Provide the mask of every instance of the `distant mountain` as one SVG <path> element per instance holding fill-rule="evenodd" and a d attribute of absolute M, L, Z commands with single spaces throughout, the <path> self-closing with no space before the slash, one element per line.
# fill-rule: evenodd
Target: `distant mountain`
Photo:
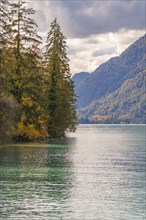
<path fill-rule="evenodd" d="M 92 73 L 82 80 L 80 84 L 76 84 L 76 92 L 78 97 L 79 109 L 79 117 L 81 122 L 110 123 L 145 123 L 145 117 L 144 113 L 146 109 L 145 100 L 145 87 L 144 76 L 146 67 L 145 64 L 146 40 L 146 34 L 133 44 L 127 49 L 118 57 L 113 58 L 108 61 L 100 66 Z"/>
<path fill-rule="evenodd" d="M 88 122 L 97 123 L 146 123 L 146 119 L 145 115 L 146 107 L 144 89 L 145 91 L 144 82 L 144 72 L 139 72 L 141 73 L 137 74 L 134 78 L 128 79 L 124 82 L 120 88 L 114 92 L 104 97 L 103 97 L 97 101 L 93 101 L 90 105 L 84 108 L 80 111 L 80 121 L 84 123 Z"/>
<path fill-rule="evenodd" d="M 81 73 L 76 73 L 72 78 L 72 79 L 74 82 L 77 88 L 78 85 L 79 86 L 80 83 L 88 77 L 90 73 L 86 72 L 79 72 Z"/>

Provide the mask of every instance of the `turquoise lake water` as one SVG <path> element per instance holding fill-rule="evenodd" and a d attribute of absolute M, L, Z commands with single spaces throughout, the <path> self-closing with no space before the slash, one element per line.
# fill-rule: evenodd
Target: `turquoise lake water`
<path fill-rule="evenodd" d="M 68 134 L 68 138 L 60 142 L 40 143 L 34 143 L 6 146 L 0 146 L 0 178 L 1 182 L 0 191 L 0 203 L 1 207 L 0 219 L 9 220 L 15 219 L 40 220 L 146 220 L 146 215 L 145 211 L 146 203 L 146 170 L 145 125 L 80 125 L 75 134 Z"/>

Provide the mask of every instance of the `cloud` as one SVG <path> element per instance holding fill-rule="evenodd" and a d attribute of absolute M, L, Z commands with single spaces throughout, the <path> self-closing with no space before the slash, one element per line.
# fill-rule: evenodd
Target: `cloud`
<path fill-rule="evenodd" d="M 87 1 L 77 0 L 71 0 L 73 1 L 63 0 L 51 1 L 31 1 L 30 3 L 37 11 L 37 21 L 41 30 L 46 32 L 46 28 L 49 24 L 56 16 L 63 30 L 69 38 L 86 38 L 92 35 L 111 32 L 115 32 L 123 28 L 126 29 L 136 29 L 140 30 L 145 28 L 145 0 L 128 0 L 130 1 L 124 0 L 119 0 L 99 1 L 85 0 Z"/>
<path fill-rule="evenodd" d="M 68 48 L 68 55 L 70 59 L 70 66 L 73 74 L 77 72 L 87 71 L 90 72 L 94 71 L 98 66 L 104 62 L 108 61 L 111 57 L 119 56 L 129 45 L 135 41 L 144 34 L 144 31 L 130 30 L 125 30 L 123 29 L 118 32 L 114 33 L 108 33 L 97 35 L 93 35 L 88 38 L 82 39 L 69 39 L 67 40 Z"/>
<path fill-rule="evenodd" d="M 51 16 L 57 17 L 64 28 L 69 37 L 79 38 L 83 38 L 88 37 L 94 34 L 98 34 L 112 32 L 116 32 L 122 28 L 129 29 L 144 29 L 145 25 L 145 19 L 144 21 L 145 13 L 145 2 L 143 1 L 91 1 L 65 1 L 59 0 L 61 1 L 50 1 L 50 7 L 52 8 L 52 12 Z"/>
<path fill-rule="evenodd" d="M 30 0 L 29 6 L 36 10 L 35 19 L 39 27 L 39 33 L 43 38 L 44 46 L 48 31 L 50 30 L 50 25 L 53 20 L 56 17 L 64 34 L 68 38 L 67 43 L 68 46 L 67 53 L 70 60 L 70 64 L 71 72 L 74 73 L 81 71 L 93 71 L 102 63 L 106 61 L 112 57 L 117 56 L 123 51 L 132 43 L 145 33 L 145 0 L 36 0 Z"/>

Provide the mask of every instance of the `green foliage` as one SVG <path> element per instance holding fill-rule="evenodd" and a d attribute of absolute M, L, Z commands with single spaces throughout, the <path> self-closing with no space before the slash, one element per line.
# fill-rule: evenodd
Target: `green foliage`
<path fill-rule="evenodd" d="M 0 11 L 1 12 L 0 15 L 0 21 L 1 27 L 0 31 L 1 29 L 0 38 L 0 49 L 2 49 L 2 45 L 4 48 L 10 41 L 10 34 L 12 30 L 11 27 L 10 22 L 11 20 L 9 10 L 10 4 L 9 0 L 1 0 Z"/>
<path fill-rule="evenodd" d="M 46 136 L 59 137 L 63 135 L 66 130 L 74 131 L 77 123 L 77 117 L 75 109 L 74 85 L 70 78 L 70 73 L 67 55 L 66 54 L 66 44 L 64 35 L 61 32 L 56 20 L 52 23 L 51 30 L 48 35 L 45 57 L 43 60 L 39 47 L 41 40 L 36 31 L 37 25 L 31 16 L 36 12 L 31 8 L 25 8 L 25 2 L 18 0 L 18 2 L 10 2 L 7 0 L 2 0 L 2 15 L 0 19 L 2 20 L 2 37 L 0 43 L 0 59 L 1 63 L 0 70 L 0 82 L 1 86 L 0 95 L 0 120 L 1 124 L 0 133 L 0 141 L 3 142 L 15 136 L 15 140 L 30 140 Z"/>
<path fill-rule="evenodd" d="M 47 98 L 48 105 L 47 103 L 48 119 L 48 133 L 53 137 L 63 136 L 66 130 L 75 131 L 77 123 L 77 117 L 75 107 L 74 85 L 70 77 L 71 77 L 69 66 L 69 60 L 66 54 L 66 38 L 61 31 L 56 19 L 51 23 L 51 29 L 48 34 L 46 45 L 45 60 L 46 74 L 48 78 L 46 79 L 48 82 Z"/>
<path fill-rule="evenodd" d="M 42 97 L 39 92 L 42 86 L 43 77 L 42 72 L 41 60 L 40 51 L 38 47 L 41 38 L 37 35 L 36 30 L 37 25 L 34 21 L 30 16 L 34 14 L 34 9 L 25 9 L 25 2 L 20 1 L 16 2 L 8 3 L 8 1 L 3 1 L 3 6 L 2 15 L 4 22 L 3 24 L 9 24 L 5 27 L 8 29 L 7 34 L 4 27 L 2 30 L 3 38 L 0 45 L 1 53 L 1 68 L 0 81 L 1 85 L 4 85 L 1 92 L 7 91 L 3 97 L 7 97 L 7 92 L 10 97 L 14 97 L 15 101 L 19 106 L 20 112 L 19 123 L 17 120 L 17 134 L 20 136 L 26 136 L 29 138 L 36 137 L 36 132 L 40 134 L 38 136 L 40 136 L 44 127 L 42 124 L 44 123 L 43 114 L 43 108 L 41 105 L 41 99 Z M 6 118 L 7 113 L 10 110 L 4 111 L 2 110 L 3 114 L 3 118 Z M 35 128 L 33 133 L 32 128 Z M 4 105 L 7 107 L 9 105 Z"/>

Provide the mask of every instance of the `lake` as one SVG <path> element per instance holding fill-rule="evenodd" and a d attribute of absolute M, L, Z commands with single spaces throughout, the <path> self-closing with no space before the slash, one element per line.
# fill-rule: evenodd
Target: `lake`
<path fill-rule="evenodd" d="M 16 219 L 39 220 L 142 220 L 146 219 L 145 207 L 146 203 L 146 183 L 145 174 L 146 168 L 145 125 L 80 125 L 75 134 L 68 134 L 68 138 L 59 142 L 41 143 L 18 144 L 6 146 L 0 146 L 0 150 L 1 160 L 0 164 L 1 180 L 0 194 L 1 198 L 1 219 L 8 220 Z"/>

